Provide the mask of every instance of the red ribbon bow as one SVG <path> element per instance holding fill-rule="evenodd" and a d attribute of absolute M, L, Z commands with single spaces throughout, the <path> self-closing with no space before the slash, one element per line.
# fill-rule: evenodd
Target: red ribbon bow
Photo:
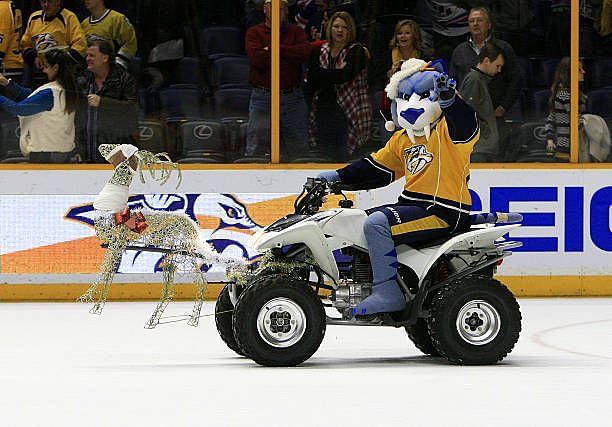
<path fill-rule="evenodd" d="M 127 206 L 121 213 L 115 213 L 114 215 L 116 227 L 117 226 L 124 224 L 131 230 L 139 234 L 143 232 L 148 226 L 145 220 L 145 218 L 142 212 L 137 212 L 135 216 L 131 216 L 131 212 Z"/>

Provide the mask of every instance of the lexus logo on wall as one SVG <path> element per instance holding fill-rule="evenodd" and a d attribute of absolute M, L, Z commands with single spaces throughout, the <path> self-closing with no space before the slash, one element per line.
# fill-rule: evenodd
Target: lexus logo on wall
<path fill-rule="evenodd" d="M 204 124 L 194 127 L 193 132 L 194 137 L 198 139 L 209 139 L 214 133 L 213 129 L 209 126 L 209 125 Z"/>
<path fill-rule="evenodd" d="M 139 137 L 141 141 L 146 141 L 151 139 L 154 135 L 154 131 L 151 127 L 147 126 L 139 126 Z"/>

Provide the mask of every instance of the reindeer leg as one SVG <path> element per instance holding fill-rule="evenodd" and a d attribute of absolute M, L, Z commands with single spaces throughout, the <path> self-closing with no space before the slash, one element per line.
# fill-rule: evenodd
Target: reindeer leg
<path fill-rule="evenodd" d="M 195 290 L 196 295 L 195 296 L 194 306 L 188 324 L 191 326 L 198 326 L 202 304 L 203 304 L 204 296 L 208 283 L 205 274 L 200 270 L 201 263 L 196 262 L 195 258 L 192 258 L 193 264 L 194 280 L 196 289 Z"/>
<path fill-rule="evenodd" d="M 174 274 L 177 268 L 177 267 L 172 254 L 169 254 L 164 261 L 163 268 L 163 281 L 161 298 L 152 315 L 145 325 L 145 328 L 150 329 L 154 328 L 157 326 L 162 315 L 167 306 L 174 296 L 173 289 Z"/>
<path fill-rule="evenodd" d="M 121 260 L 122 254 L 125 246 L 124 245 L 111 242 L 105 253 L 104 259 L 100 269 L 100 272 L 98 278 L 78 300 L 81 302 L 92 302 L 98 299 L 90 310 L 90 313 L 95 314 L 101 314 L 107 298 L 113 278 Z M 102 291 L 97 290 L 100 285 L 104 285 Z"/>

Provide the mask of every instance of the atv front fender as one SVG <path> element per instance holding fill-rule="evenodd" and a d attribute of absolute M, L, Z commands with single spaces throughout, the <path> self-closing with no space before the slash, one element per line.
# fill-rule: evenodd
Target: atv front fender
<path fill-rule="evenodd" d="M 253 246 L 257 251 L 262 252 L 274 248 L 281 248 L 288 245 L 299 243 L 306 245 L 309 249 L 318 266 L 329 276 L 336 282 L 339 277 L 339 272 L 332 252 L 327 243 L 324 235 L 316 222 L 304 221 L 279 232 L 268 231 L 263 233 L 259 233 L 254 237 Z"/>

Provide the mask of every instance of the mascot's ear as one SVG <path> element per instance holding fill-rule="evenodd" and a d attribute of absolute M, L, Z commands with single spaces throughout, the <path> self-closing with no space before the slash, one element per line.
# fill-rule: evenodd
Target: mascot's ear
<path fill-rule="evenodd" d="M 448 75 L 448 71 L 446 63 L 441 59 L 437 59 L 432 61 L 431 62 L 428 66 L 428 68 L 434 68 L 436 72 L 437 71 L 441 73 L 447 73 Z"/>

